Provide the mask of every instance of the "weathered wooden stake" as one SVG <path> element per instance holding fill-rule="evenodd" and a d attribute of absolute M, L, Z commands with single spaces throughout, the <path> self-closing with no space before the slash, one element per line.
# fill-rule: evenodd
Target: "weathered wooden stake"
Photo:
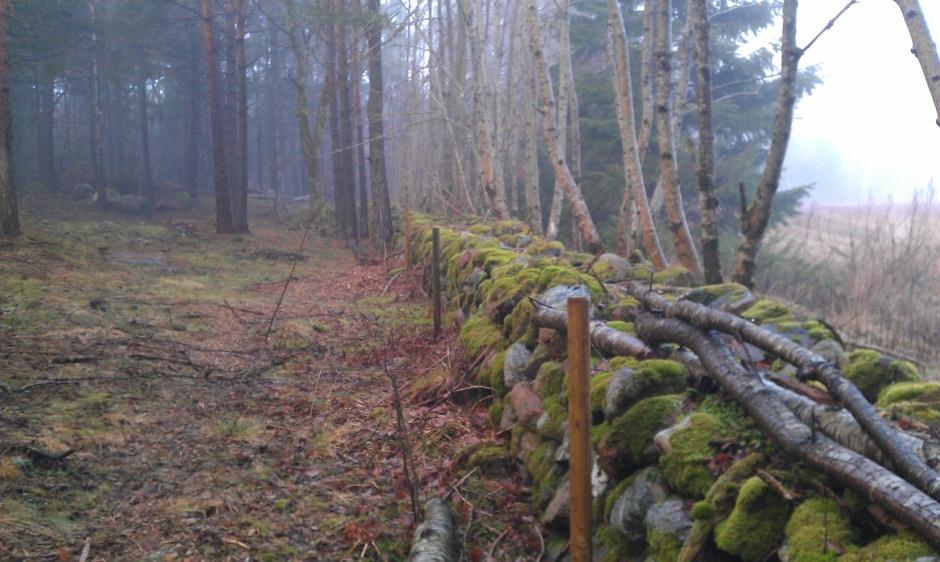
<path fill-rule="evenodd" d="M 410 211 L 408 207 L 404 207 L 403 224 L 403 244 L 405 269 L 406 273 L 411 268 L 411 249 L 410 245 L 411 239 L 411 224 Z"/>
<path fill-rule="evenodd" d="M 440 339 L 441 334 L 441 327 L 442 323 L 441 316 L 441 298 L 440 275 L 440 243 L 439 228 L 434 227 L 432 233 L 433 254 L 432 257 L 432 277 L 431 281 L 432 289 L 433 308 L 434 330 L 434 340 Z"/>
<path fill-rule="evenodd" d="M 568 430 L 570 459 L 569 470 L 571 493 L 570 518 L 570 553 L 572 562 L 588 562 L 591 558 L 591 479 L 592 463 L 590 438 L 591 418 L 589 391 L 590 364 L 589 303 L 588 297 L 570 297 L 567 302 L 568 380 Z"/>

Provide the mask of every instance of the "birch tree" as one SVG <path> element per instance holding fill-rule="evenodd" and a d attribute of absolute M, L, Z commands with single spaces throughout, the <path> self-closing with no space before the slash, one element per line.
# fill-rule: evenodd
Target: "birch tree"
<path fill-rule="evenodd" d="M 633 106 L 633 96 L 630 75 L 630 62 L 623 19 L 618 0 L 608 0 L 608 50 L 612 62 L 616 115 L 622 143 L 622 155 L 625 183 L 618 228 L 618 240 L 622 252 L 628 251 L 631 232 L 631 225 L 634 209 L 639 219 L 639 225 L 645 252 L 656 268 L 665 268 L 667 264 L 653 221 L 647 198 L 636 134 L 636 129 Z"/>
<path fill-rule="evenodd" d="M 661 190 L 662 188 L 668 225 L 673 237 L 680 263 L 689 270 L 695 272 L 702 270 L 695 246 L 686 219 L 678 177 L 672 116 L 671 74 L 672 64 L 671 41 L 671 19 L 672 5 L 671 0 L 658 0 L 656 6 L 655 29 L 656 91 L 655 96 L 656 112 L 656 124 L 658 135 Z"/>
<path fill-rule="evenodd" d="M 749 287 L 753 285 L 753 279 L 756 267 L 755 261 L 770 219 L 772 202 L 778 188 L 792 126 L 793 112 L 796 99 L 796 83 L 799 61 L 803 52 L 796 46 L 796 21 L 798 0 L 785 0 L 783 8 L 783 20 L 781 44 L 781 72 L 777 101 L 778 107 L 775 115 L 770 148 L 754 200 L 745 209 L 741 218 L 741 240 L 735 254 L 733 276 L 734 281 Z"/>
<path fill-rule="evenodd" d="M 603 250 L 603 244 L 579 188 L 572 175 L 564 152 L 562 151 L 556 121 L 553 117 L 557 114 L 555 101 L 549 71 L 544 52 L 536 0 L 527 0 L 526 8 L 529 40 L 535 67 L 539 104 L 543 125 L 543 135 L 556 178 L 560 178 L 562 188 L 572 211 L 572 217 L 578 228 L 584 243 L 590 251 L 597 252 Z"/>
<path fill-rule="evenodd" d="M 932 38 L 923 13 L 918 0 L 895 0 L 899 7 L 912 40 L 913 45 L 912 52 L 916 57 L 921 67 L 938 116 L 937 122 L 940 126 L 940 55 Z"/>
<path fill-rule="evenodd" d="M 20 235 L 20 229 L 16 192 L 12 174 L 12 164 L 10 155 L 11 141 L 11 118 L 9 94 L 10 93 L 8 56 L 6 42 L 6 29 L 7 9 L 6 0 L 0 0 L 0 235 L 7 238 L 11 238 Z"/>

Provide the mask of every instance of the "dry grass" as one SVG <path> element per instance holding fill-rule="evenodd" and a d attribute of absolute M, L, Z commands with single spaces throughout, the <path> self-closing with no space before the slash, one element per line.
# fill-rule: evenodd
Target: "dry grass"
<path fill-rule="evenodd" d="M 787 225 L 772 232 L 761 256 L 757 286 L 760 291 L 779 296 L 811 308 L 836 325 L 852 340 L 908 353 L 935 367 L 940 363 L 940 210 L 931 191 L 907 205 L 872 205 L 857 207 L 813 207 Z"/>

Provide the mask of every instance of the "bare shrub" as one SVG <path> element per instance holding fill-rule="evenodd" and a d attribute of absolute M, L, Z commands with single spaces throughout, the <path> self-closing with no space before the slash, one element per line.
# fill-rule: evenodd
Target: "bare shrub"
<path fill-rule="evenodd" d="M 940 362 L 940 213 L 931 188 L 908 205 L 896 205 L 812 209 L 772 233 L 760 257 L 756 286 L 759 291 L 784 298 L 816 311 L 856 341 L 912 354 L 926 362 Z"/>

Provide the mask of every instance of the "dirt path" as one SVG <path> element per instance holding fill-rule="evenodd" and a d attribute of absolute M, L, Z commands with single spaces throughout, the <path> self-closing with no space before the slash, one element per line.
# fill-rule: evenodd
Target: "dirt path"
<path fill-rule="evenodd" d="M 74 221 L 59 215 L 54 221 L 30 220 L 23 240 L 0 249 L 0 361 L 2 365 L 0 403 L 0 559 L 76 560 L 87 540 L 92 560 L 398 560 L 406 556 L 412 520 L 386 370 L 401 381 L 422 495 L 448 493 L 463 474 L 455 465 L 478 445 L 499 441 L 487 425 L 485 403 L 456 405 L 429 399 L 418 389 L 445 378 L 457 354 L 451 339 L 430 344 L 426 301 L 412 279 L 402 276 L 384 292 L 389 279 L 383 265 L 358 266 L 341 246 L 314 237 L 307 242 L 269 340 L 265 341 L 268 322 L 300 243 L 302 232 L 257 224 L 251 236 L 219 240 L 199 222 L 183 218 L 142 224 L 98 216 Z M 515 467 L 473 473 L 453 496 L 461 518 L 466 560 L 513 559 L 527 551 L 532 559 L 541 550 L 540 537 L 519 496 L 527 491 Z M 75 451 L 59 462 L 35 451 L 55 455 Z"/>

